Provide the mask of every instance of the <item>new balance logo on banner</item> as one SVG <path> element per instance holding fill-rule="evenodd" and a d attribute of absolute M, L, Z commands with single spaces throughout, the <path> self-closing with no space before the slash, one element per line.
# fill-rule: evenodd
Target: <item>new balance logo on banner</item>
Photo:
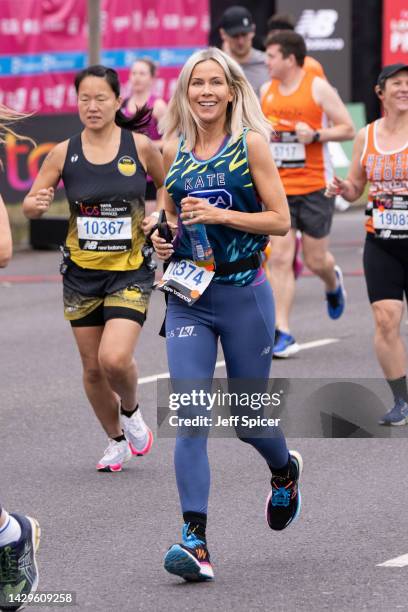
<path fill-rule="evenodd" d="M 324 9 L 316 10 L 304 9 L 296 27 L 296 31 L 304 37 L 317 38 L 326 38 L 332 35 L 335 29 L 335 25 L 338 19 L 338 12 L 332 9 Z"/>
<path fill-rule="evenodd" d="M 308 9 L 304 9 L 294 30 L 304 37 L 308 50 L 315 51 L 321 51 L 330 50 L 337 51 L 344 48 L 344 38 L 330 38 L 334 32 L 339 18 L 339 13 L 333 9 L 322 9 L 316 10 Z"/>

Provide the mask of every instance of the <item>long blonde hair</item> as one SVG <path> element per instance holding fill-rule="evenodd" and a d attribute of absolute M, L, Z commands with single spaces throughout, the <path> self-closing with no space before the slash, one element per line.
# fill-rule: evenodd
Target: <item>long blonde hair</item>
<path fill-rule="evenodd" d="M 16 132 L 8 126 L 9 125 L 29 117 L 33 115 L 30 114 L 22 113 L 15 111 L 4 105 L 0 104 L 0 144 L 5 144 L 5 135 L 10 134 L 17 138 L 21 140 L 29 140 L 35 147 L 36 145 L 34 140 L 28 136 L 24 136 Z"/>
<path fill-rule="evenodd" d="M 245 127 L 259 133 L 268 141 L 272 128 L 262 112 L 258 99 L 252 87 L 249 83 L 238 63 L 228 55 L 217 48 L 212 47 L 196 52 L 188 59 L 179 75 L 175 91 L 171 99 L 166 113 L 161 120 L 159 124 L 164 139 L 177 135 L 182 135 L 185 140 L 186 150 L 192 150 L 195 145 L 199 129 L 204 129 L 199 119 L 190 106 L 188 99 L 188 89 L 192 73 L 197 64 L 208 60 L 212 60 L 218 63 L 224 71 L 228 85 L 233 93 L 233 99 L 227 108 L 226 129 L 231 136 L 232 142 L 237 141 Z"/>

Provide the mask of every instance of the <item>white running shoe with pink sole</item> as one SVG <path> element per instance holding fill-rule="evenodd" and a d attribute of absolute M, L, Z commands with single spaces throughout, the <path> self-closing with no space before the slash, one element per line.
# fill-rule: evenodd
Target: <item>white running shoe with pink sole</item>
<path fill-rule="evenodd" d="M 144 421 L 141 412 L 140 408 L 130 417 L 121 414 L 121 424 L 126 438 L 129 444 L 130 451 L 133 455 L 140 456 L 147 454 L 151 449 L 153 442 L 153 434 Z"/>
<path fill-rule="evenodd" d="M 132 456 L 127 440 L 123 440 L 119 442 L 109 438 L 109 443 L 105 451 L 104 455 L 96 466 L 98 471 L 103 472 L 121 472 L 123 463 L 124 463 L 130 460 Z"/>

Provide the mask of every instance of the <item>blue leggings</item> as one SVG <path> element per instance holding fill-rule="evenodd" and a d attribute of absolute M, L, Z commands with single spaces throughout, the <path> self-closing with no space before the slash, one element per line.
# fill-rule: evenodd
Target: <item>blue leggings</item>
<path fill-rule="evenodd" d="M 219 337 L 224 353 L 228 378 L 269 379 L 274 340 L 274 301 L 269 283 L 265 281 L 244 287 L 211 283 L 201 298 L 192 306 L 188 306 L 176 297 L 169 297 L 166 321 L 166 339 L 169 368 L 172 381 L 191 379 L 213 379 Z M 207 512 L 210 483 L 210 471 L 207 452 L 207 434 L 198 437 L 177 435 L 175 450 L 175 470 L 182 511 Z M 279 428 L 271 428 L 267 437 L 241 438 L 256 448 L 270 467 L 278 469 L 284 467 L 288 461 L 288 451 L 283 433 Z"/>

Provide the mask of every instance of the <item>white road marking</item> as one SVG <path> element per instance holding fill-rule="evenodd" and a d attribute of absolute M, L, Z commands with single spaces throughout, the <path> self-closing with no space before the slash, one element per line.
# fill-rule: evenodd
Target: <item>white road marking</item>
<path fill-rule="evenodd" d="M 305 350 L 319 347 L 338 342 L 341 340 L 334 338 L 327 338 L 323 339 L 301 344 L 299 344 L 299 350 Z M 161 373 L 149 376 L 139 378 L 138 383 L 140 385 L 155 382 L 159 379 L 166 379 L 170 377 L 169 372 Z M 215 366 L 216 368 L 225 367 L 225 361 L 217 361 Z"/>
<path fill-rule="evenodd" d="M 305 350 L 319 347 L 339 342 L 340 340 L 341 339 L 333 338 L 328 338 L 324 339 L 313 341 L 307 343 L 299 344 L 299 350 Z"/>
<path fill-rule="evenodd" d="M 165 372 L 159 374 L 140 378 L 138 379 L 138 383 L 139 385 L 143 384 L 147 384 L 152 382 L 156 382 L 159 379 L 166 379 L 170 377 L 169 372 Z M 225 361 L 218 361 L 220 362 L 216 362 L 215 368 L 225 367 Z"/>
<path fill-rule="evenodd" d="M 399 568 L 403 567 L 408 566 L 408 554 L 405 554 L 376 565 L 378 567 L 399 567 Z"/>

